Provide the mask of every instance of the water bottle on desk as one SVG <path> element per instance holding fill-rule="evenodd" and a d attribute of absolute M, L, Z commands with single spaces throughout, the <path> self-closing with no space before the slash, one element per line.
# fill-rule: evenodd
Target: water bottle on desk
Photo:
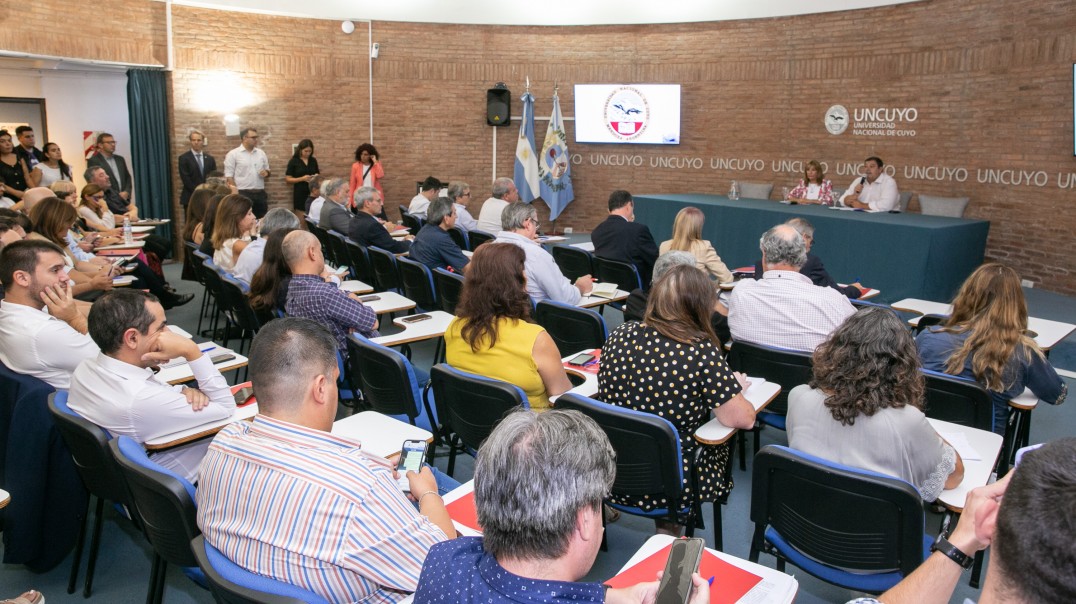
<path fill-rule="evenodd" d="M 133 244 L 133 233 L 130 218 L 125 216 L 123 224 L 123 237 L 125 245 L 129 245 Z"/>
<path fill-rule="evenodd" d="M 739 200 L 739 189 L 737 181 L 732 181 L 728 196 L 730 200 Z"/>

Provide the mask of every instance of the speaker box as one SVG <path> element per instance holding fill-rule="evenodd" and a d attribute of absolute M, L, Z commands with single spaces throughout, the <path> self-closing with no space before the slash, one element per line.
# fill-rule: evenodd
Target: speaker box
<path fill-rule="evenodd" d="M 510 115 L 511 93 L 503 83 L 499 83 L 496 87 L 487 90 L 487 124 L 494 126 L 506 126 L 510 125 Z"/>

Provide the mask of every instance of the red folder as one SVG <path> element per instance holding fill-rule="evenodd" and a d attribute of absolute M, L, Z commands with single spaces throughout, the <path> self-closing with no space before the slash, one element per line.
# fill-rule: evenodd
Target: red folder
<path fill-rule="evenodd" d="M 563 365 L 566 369 L 598 375 L 600 368 L 600 361 L 601 349 L 596 349 L 592 352 L 588 353 L 595 357 L 592 361 L 585 365 L 574 365 L 568 362 L 564 362 Z"/>
<path fill-rule="evenodd" d="M 471 492 L 450 503 L 446 504 L 446 509 L 453 521 L 472 529 L 481 532 L 481 528 L 478 523 L 474 491 Z"/>
<path fill-rule="evenodd" d="M 699 574 L 706 579 L 713 577 L 710 599 L 711 604 L 731 604 L 736 602 L 761 581 L 761 577 L 721 560 L 708 550 L 704 550 L 701 559 Z M 627 587 L 643 582 L 656 580 L 657 573 L 665 568 L 672 544 L 670 544 L 643 560 L 605 582 L 614 588 Z"/>

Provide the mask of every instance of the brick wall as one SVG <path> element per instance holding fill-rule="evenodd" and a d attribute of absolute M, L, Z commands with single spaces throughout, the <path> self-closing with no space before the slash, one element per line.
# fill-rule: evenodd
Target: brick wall
<path fill-rule="evenodd" d="M 414 182 L 428 175 L 471 182 L 477 203 L 486 196 L 492 173 L 493 129 L 485 125 L 485 90 L 501 80 L 511 88 L 516 115 L 525 76 L 530 76 L 538 117 L 549 116 L 553 81 L 559 81 L 564 115 L 573 115 L 572 83 L 682 83 L 682 144 L 677 147 L 569 145 L 582 163 L 572 166 L 576 197 L 556 225 L 588 230 L 602 218 L 609 190 L 622 187 L 637 193 L 725 192 L 732 179 L 790 185 L 799 177 L 774 162 L 815 158 L 827 162 L 835 185 L 846 186 L 854 176 L 846 169 L 869 155 L 879 155 L 894 167 L 902 191 L 972 198 L 966 216 L 991 220 L 988 256 L 1011 264 L 1026 278 L 1061 293 L 1076 294 L 1076 267 L 1070 251 L 1076 219 L 1065 211 L 1076 195 L 1076 162 L 1073 158 L 1071 66 L 1076 60 L 1076 14 L 1068 0 L 936 0 L 890 7 L 800 17 L 676 25 L 570 27 L 498 27 L 374 22 L 373 39 L 381 44 L 381 57 L 373 63 L 373 129 L 386 171 L 386 203 L 391 210 L 413 196 Z M 247 105 L 234 112 L 260 129 L 274 169 L 269 195 L 280 206 L 291 202 L 282 174 L 293 143 L 311 137 L 324 174 L 346 176 L 355 146 L 370 138 L 366 24 L 347 36 L 336 21 L 260 16 L 175 6 L 176 70 L 172 74 L 175 150 L 182 153 L 186 134 L 194 126 L 206 131 L 219 161 L 239 137 L 225 137 L 220 103 L 248 96 Z M 823 125 L 824 113 L 834 103 L 848 107 L 914 107 L 919 119 L 898 127 L 917 131 L 915 137 L 828 135 Z M 158 56 L 162 18 L 129 22 L 126 37 L 140 50 L 124 56 Z M 516 127 L 498 129 L 496 174 L 511 176 Z M 740 172 L 710 168 L 711 157 L 762 160 L 763 170 Z M 663 156 L 702 161 L 703 167 L 666 168 L 650 166 Z M 594 165 L 624 155 L 639 156 L 642 166 Z M 120 9 L 142 13 L 156 3 L 122 0 Z M 989 183 L 990 176 L 1022 177 L 1032 184 Z M 88 40 L 77 40 L 75 57 L 98 51 Z M 546 122 L 536 122 L 537 139 L 543 138 Z M 60 7 L 58 0 L 45 0 L 34 6 Z M 967 170 L 938 179 L 945 168 Z M 16 34 L 0 32 L 0 46 Z"/>

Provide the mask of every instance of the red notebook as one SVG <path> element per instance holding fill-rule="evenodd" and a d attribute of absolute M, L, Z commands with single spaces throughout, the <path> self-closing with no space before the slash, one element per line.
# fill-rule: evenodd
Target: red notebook
<path fill-rule="evenodd" d="M 248 381 L 243 383 L 231 386 L 231 392 L 233 396 L 237 394 L 242 388 L 247 387 L 252 387 L 252 381 Z M 252 395 L 242 403 L 237 402 L 237 406 L 245 406 L 252 403 L 256 403 L 256 398 Z"/>
<path fill-rule="evenodd" d="M 596 349 L 588 354 L 592 355 L 594 359 L 585 365 L 574 365 L 568 362 L 564 362 L 563 365 L 566 369 L 570 369 L 575 371 L 584 372 L 596 375 L 599 373 L 600 365 L 600 361 L 601 349 Z"/>
<path fill-rule="evenodd" d="M 471 492 L 450 503 L 446 504 L 446 509 L 453 521 L 472 529 L 481 532 L 481 528 L 478 523 L 474 491 Z"/>
<path fill-rule="evenodd" d="M 700 564 L 699 574 L 706 579 L 713 577 L 710 599 L 711 604 L 733 604 L 763 579 L 758 576 L 724 561 L 705 549 Z M 658 572 L 664 569 L 671 549 L 671 544 L 605 582 L 614 588 L 627 587 L 641 582 L 654 581 Z"/>

